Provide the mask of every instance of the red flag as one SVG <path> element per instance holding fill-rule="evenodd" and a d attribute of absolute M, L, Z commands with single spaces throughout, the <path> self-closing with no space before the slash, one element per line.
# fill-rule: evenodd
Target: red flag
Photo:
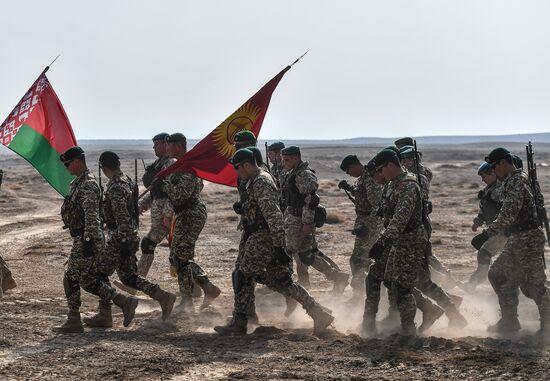
<path fill-rule="evenodd" d="M 291 66 L 288 66 L 266 84 L 255 94 L 214 130 L 168 168 L 158 173 L 156 177 L 163 178 L 175 172 L 190 172 L 202 179 L 216 183 L 235 187 L 237 183 L 237 174 L 228 161 L 235 151 L 234 144 L 234 137 L 236 133 L 245 130 L 251 130 L 257 138 L 267 111 L 272 94 L 285 73 L 289 70 Z"/>

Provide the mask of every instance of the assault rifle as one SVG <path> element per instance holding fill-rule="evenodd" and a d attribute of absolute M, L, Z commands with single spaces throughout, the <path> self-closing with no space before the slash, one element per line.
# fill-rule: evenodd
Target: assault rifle
<path fill-rule="evenodd" d="M 427 231 L 429 237 L 431 237 L 432 229 L 431 223 L 430 219 L 428 215 L 431 212 L 430 203 L 427 199 L 428 194 L 424 200 L 424 192 L 422 178 L 420 171 L 420 156 L 417 148 L 417 144 L 416 140 L 413 141 L 414 157 L 414 166 L 419 187 L 420 187 L 421 205 L 422 221 Z"/>
<path fill-rule="evenodd" d="M 134 175 L 135 175 L 133 188 L 132 190 L 132 194 L 134 213 L 135 224 L 136 228 L 139 228 L 139 207 L 138 202 L 139 198 L 138 177 L 138 170 L 137 159 L 135 159 L 134 164 Z"/>
<path fill-rule="evenodd" d="M 272 172 L 270 168 L 268 143 L 266 140 L 265 144 L 266 160 L 266 166 L 268 171 L 271 175 L 272 177 L 275 181 L 277 188 L 280 189 L 280 182 L 278 177 L 278 173 L 277 175 L 273 173 Z M 277 159 L 275 159 L 275 165 L 277 168 Z"/>
<path fill-rule="evenodd" d="M 542 194 L 540 186 L 538 182 L 537 175 L 536 164 L 533 158 L 534 154 L 531 141 L 530 140 L 526 146 L 527 161 L 527 165 L 529 181 L 533 196 L 536 208 L 535 208 L 539 225 L 545 229 L 547 241 L 550 243 L 550 229 L 546 210 L 544 206 L 544 197 Z M 544 268 L 546 269 L 544 254 L 543 255 Z"/>

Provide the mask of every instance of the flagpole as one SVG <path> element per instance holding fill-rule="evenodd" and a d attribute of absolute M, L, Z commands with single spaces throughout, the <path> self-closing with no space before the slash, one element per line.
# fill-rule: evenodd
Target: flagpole
<path fill-rule="evenodd" d="M 309 51 L 308 49 L 307 51 L 297 58 L 294 62 L 289 65 L 289 67 L 291 67 L 303 58 Z"/>
<path fill-rule="evenodd" d="M 59 58 L 61 54 L 58 54 L 49 65 L 47 65 L 41 74 L 42 75 L 43 75 L 48 71 L 55 61 Z"/>

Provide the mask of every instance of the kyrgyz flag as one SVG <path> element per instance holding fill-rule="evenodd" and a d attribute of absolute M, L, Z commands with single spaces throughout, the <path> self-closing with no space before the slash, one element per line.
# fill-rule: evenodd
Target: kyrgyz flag
<path fill-rule="evenodd" d="M 229 186 L 237 186 L 237 174 L 228 161 L 235 151 L 234 144 L 234 135 L 243 130 L 251 130 L 257 138 L 267 111 L 272 94 L 283 76 L 292 66 L 288 66 L 266 84 L 255 94 L 215 129 L 172 165 L 163 171 L 158 173 L 156 177 L 163 178 L 174 172 L 190 172 L 205 180 Z"/>
<path fill-rule="evenodd" d="M 47 67 L 31 87 L 4 122 L 0 126 L 0 143 L 7 147 L 21 156 L 34 166 L 53 188 L 63 196 L 67 196 L 69 192 L 69 185 L 73 177 L 64 166 L 59 158 L 60 154 L 77 144 L 72 128 L 65 112 L 58 98 L 45 74 Z"/>

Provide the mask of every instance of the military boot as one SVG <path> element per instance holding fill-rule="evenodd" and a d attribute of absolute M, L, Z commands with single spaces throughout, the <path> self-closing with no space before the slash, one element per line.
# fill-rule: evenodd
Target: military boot
<path fill-rule="evenodd" d="M 487 275 L 489 270 L 490 264 L 478 264 L 477 268 L 471 276 L 467 283 L 465 285 L 464 290 L 469 293 L 473 293 L 477 287 L 477 286 L 487 280 Z"/>
<path fill-rule="evenodd" d="M 152 293 L 151 297 L 159 303 L 161 307 L 162 313 L 162 320 L 165 321 L 171 313 L 177 296 L 169 292 L 164 291 L 159 287 Z"/>
<path fill-rule="evenodd" d="M 60 326 L 54 327 L 54 331 L 61 333 L 84 333 L 84 328 L 80 317 L 80 313 L 78 311 L 74 312 L 72 311 L 68 313 L 68 317 L 65 323 Z"/>
<path fill-rule="evenodd" d="M 416 336 L 416 326 L 414 322 L 415 321 L 407 321 L 403 322 L 402 320 L 401 325 L 401 332 L 400 334 L 404 336 Z"/>
<path fill-rule="evenodd" d="M 200 285 L 204 292 L 204 298 L 202 303 L 200 307 L 201 310 L 207 308 L 213 301 L 215 299 L 221 294 L 221 290 L 216 286 L 212 283 L 210 281 L 206 276 L 205 279 L 200 281 Z"/>
<path fill-rule="evenodd" d="M 135 315 L 135 311 L 138 305 L 138 299 L 134 297 L 130 296 L 126 296 L 119 293 L 113 298 L 113 303 L 122 309 L 124 318 L 123 325 L 124 327 L 128 327 Z"/>
<path fill-rule="evenodd" d="M 517 313 L 517 307 L 515 308 L 503 308 L 501 311 L 502 318 L 496 323 L 488 327 L 487 331 L 491 333 L 504 334 L 509 334 L 514 333 L 520 330 L 521 328 Z"/>
<path fill-rule="evenodd" d="M 314 335 L 320 335 L 325 332 L 327 328 L 331 325 L 335 318 L 323 307 L 317 303 L 314 303 L 312 306 L 306 309 L 307 314 L 313 318 L 314 322 Z"/>
<path fill-rule="evenodd" d="M 16 288 L 17 286 L 16 282 L 12 276 L 11 272 L 6 274 L 4 274 L 4 276 L 2 280 L 2 285 L 0 288 L 2 288 L 3 293 L 4 292 L 8 290 Z"/>
<path fill-rule="evenodd" d="M 91 317 L 87 317 L 83 318 L 83 321 L 87 326 L 97 328 L 112 328 L 113 324 L 111 307 L 111 303 L 108 301 L 99 300 L 98 313 Z"/>
<path fill-rule="evenodd" d="M 431 303 L 419 303 L 418 307 L 422 312 L 423 316 L 422 317 L 422 323 L 418 329 L 419 332 L 421 333 L 427 330 L 444 314 L 444 310 L 438 306 L 430 302 Z"/>
<path fill-rule="evenodd" d="M 460 296 L 448 293 L 448 295 L 452 303 L 457 309 L 460 308 L 461 305 L 463 301 L 463 298 Z"/>
<path fill-rule="evenodd" d="M 189 314 L 193 314 L 195 311 L 192 296 L 190 295 L 182 295 L 181 298 L 180 302 L 178 306 L 179 309 L 183 310 L 184 313 Z"/>
<path fill-rule="evenodd" d="M 445 313 L 447 316 L 449 320 L 449 326 L 453 328 L 457 328 L 459 329 L 463 328 L 468 325 L 468 321 L 466 319 L 459 311 L 457 307 L 453 304 L 452 304 L 445 309 Z"/>
<path fill-rule="evenodd" d="M 369 338 L 370 337 L 375 337 L 377 334 L 376 317 L 374 316 L 364 316 L 363 319 L 361 326 L 361 336 Z"/>
<path fill-rule="evenodd" d="M 286 308 L 284 314 L 284 316 L 288 318 L 295 311 L 298 304 L 298 303 L 295 299 L 288 297 L 286 299 Z"/>
<path fill-rule="evenodd" d="M 388 329 L 392 329 L 400 324 L 400 320 L 399 313 L 396 307 L 391 305 L 390 305 L 387 316 L 380 321 L 381 326 Z"/>
<path fill-rule="evenodd" d="M 215 326 L 214 329 L 217 332 L 222 335 L 231 336 L 242 335 L 246 335 L 247 331 L 247 321 L 246 316 L 239 316 L 237 315 L 231 319 L 229 323 L 223 326 Z"/>
<path fill-rule="evenodd" d="M 137 265 L 137 274 L 141 276 L 142 277 L 146 277 L 151 267 L 154 260 L 154 254 L 150 253 L 142 253 Z"/>
<path fill-rule="evenodd" d="M 349 274 L 344 273 L 339 271 L 333 271 L 335 272 L 331 275 L 331 279 L 334 283 L 333 287 L 332 294 L 338 296 L 342 294 L 347 286 L 349 285 Z"/>
<path fill-rule="evenodd" d="M 255 303 L 251 303 L 249 308 L 247 312 L 247 319 L 250 324 L 258 325 L 259 321 L 259 318 L 256 311 L 255 307 Z"/>

